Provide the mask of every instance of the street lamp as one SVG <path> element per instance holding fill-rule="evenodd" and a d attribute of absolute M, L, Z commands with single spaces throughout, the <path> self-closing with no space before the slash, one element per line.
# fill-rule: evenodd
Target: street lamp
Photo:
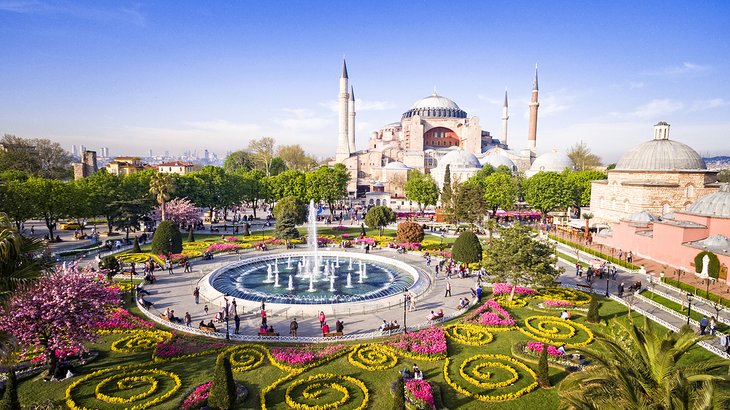
<path fill-rule="evenodd" d="M 404 309 L 403 313 L 404 311 L 403 325 L 404 333 L 407 333 L 407 326 L 406 322 L 407 314 L 408 294 L 408 292 L 404 291 L 404 305 L 403 303 Z"/>
<path fill-rule="evenodd" d="M 688 326 L 690 325 L 691 307 L 691 303 L 693 298 L 693 294 L 691 293 L 687 293 L 688 306 L 687 325 Z"/>
<path fill-rule="evenodd" d="M 604 272 L 606 276 L 606 287 L 605 296 L 608 297 L 609 297 L 609 285 L 610 275 L 609 270 L 604 267 Z"/>
<path fill-rule="evenodd" d="M 130 267 L 130 301 L 133 302 L 135 301 L 134 294 L 134 285 L 133 281 L 134 269 L 133 267 Z"/>
<path fill-rule="evenodd" d="M 168 259 L 171 259 L 172 247 L 172 238 L 169 238 L 168 241 Z"/>
<path fill-rule="evenodd" d="M 224 297 L 224 298 L 226 305 L 225 311 L 226 331 L 226 340 L 230 340 L 229 329 L 229 304 L 228 295 L 227 293 Z"/>

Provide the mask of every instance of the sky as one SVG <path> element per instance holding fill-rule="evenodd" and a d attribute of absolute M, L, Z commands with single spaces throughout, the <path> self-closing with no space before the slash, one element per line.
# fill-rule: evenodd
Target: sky
<path fill-rule="evenodd" d="M 730 1 L 547 1 L 303 1 L 169 2 L 0 0 L 0 108 L 0 132 L 31 138 L 50 138 L 70 150 L 73 143 L 92 149 L 108 147 L 112 155 L 171 154 L 207 149 L 220 155 L 243 148 L 253 139 L 271 135 L 279 144 L 299 144 L 319 158 L 334 156 L 337 140 L 337 97 L 342 61 L 345 57 L 357 100 L 356 139 L 358 148 L 365 148 L 370 133 L 399 119 L 415 101 L 434 92 L 454 100 L 470 116 L 478 116 L 483 128 L 499 138 L 504 91 L 508 89 L 510 110 L 508 143 L 513 150 L 527 147 L 528 105 L 536 63 L 539 67 L 540 105 L 537 143 L 539 152 L 566 150 L 582 140 L 607 163 L 615 162 L 624 151 L 652 137 L 652 126 L 661 120 L 671 123 L 670 138 L 690 145 L 704 156 L 730 155 L 730 29 Z"/>

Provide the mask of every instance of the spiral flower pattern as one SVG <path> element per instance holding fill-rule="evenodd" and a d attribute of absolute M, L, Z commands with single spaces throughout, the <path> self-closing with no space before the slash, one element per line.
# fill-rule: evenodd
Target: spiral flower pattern
<path fill-rule="evenodd" d="M 504 401 L 517 398 L 537 388 L 537 377 L 533 370 L 520 361 L 505 355 L 495 354 L 480 354 L 469 357 L 459 364 L 458 371 L 459 378 L 452 378 L 449 371 L 451 360 L 447 358 L 444 370 L 444 378 L 449 385 L 462 394 L 483 401 Z"/>
<path fill-rule="evenodd" d="M 550 316 L 532 316 L 525 319 L 525 324 L 524 328 L 519 328 L 520 332 L 536 340 L 556 345 L 563 344 L 571 346 L 583 346 L 592 342 L 593 338 L 593 334 L 591 330 L 584 325 L 568 320 L 564 320 Z"/>
<path fill-rule="evenodd" d="M 456 342 L 467 345 L 476 346 L 482 346 L 490 343 L 493 339 L 493 335 L 483 327 L 471 324 L 453 324 L 445 327 L 444 329 L 447 337 Z"/>
<path fill-rule="evenodd" d="M 70 409 L 87 408 L 113 408 L 117 406 L 138 410 L 147 408 L 163 402 L 176 393 L 181 386 L 181 381 L 178 375 L 168 371 L 157 369 L 133 369 L 116 367 L 95 372 L 81 378 L 68 387 L 66 394 L 66 404 Z M 83 406 L 75 402 L 74 395 L 89 382 L 105 376 L 95 385 L 93 398 L 87 398 Z"/>
<path fill-rule="evenodd" d="M 304 410 L 326 410 L 344 407 L 358 410 L 366 408 L 369 398 L 369 392 L 364 382 L 349 376 L 330 374 L 318 374 L 292 382 L 286 390 L 285 397 L 286 404 L 293 409 Z M 352 403 L 353 399 L 357 402 Z"/>
<path fill-rule="evenodd" d="M 389 349 L 379 345 L 369 344 L 364 345 L 358 345 L 354 347 L 348 356 L 349 362 L 353 365 L 360 368 L 371 371 L 385 370 L 395 367 L 397 363 L 397 356 Z"/>
<path fill-rule="evenodd" d="M 548 300 L 560 300 L 574 303 L 576 305 L 584 305 L 590 302 L 592 296 L 585 292 L 574 289 L 558 287 L 552 287 L 548 288 L 542 289 L 538 291 L 538 297 Z"/>
<path fill-rule="evenodd" d="M 116 352 L 127 353 L 139 352 L 153 349 L 158 343 L 167 341 L 172 338 L 172 333 L 166 331 L 156 330 L 142 330 L 138 331 L 134 331 L 129 335 L 121 338 L 112 343 L 111 350 Z"/>
<path fill-rule="evenodd" d="M 229 354 L 229 356 L 233 372 L 242 372 L 254 369 L 263 364 L 264 359 L 267 355 L 267 352 L 264 347 L 252 344 L 244 344 L 228 350 L 223 354 Z"/>

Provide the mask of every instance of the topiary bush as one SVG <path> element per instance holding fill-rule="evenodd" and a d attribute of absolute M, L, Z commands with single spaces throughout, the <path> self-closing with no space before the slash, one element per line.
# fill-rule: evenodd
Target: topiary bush
<path fill-rule="evenodd" d="M 411 243 L 419 243 L 423 241 L 424 235 L 423 225 L 413 222 L 401 222 L 397 227 L 396 242 L 402 243 L 406 242 Z"/>
<path fill-rule="evenodd" d="M 295 239 L 300 237 L 294 218 L 288 215 L 284 215 L 284 216 L 276 220 L 275 232 L 275 236 L 280 239 Z"/>
<path fill-rule="evenodd" d="M 182 239 L 180 231 L 176 225 L 169 221 L 161 221 L 154 234 L 152 242 L 152 252 L 159 255 L 166 255 L 167 253 L 178 254 L 182 252 Z"/>
<path fill-rule="evenodd" d="M 403 410 L 406 408 L 405 403 L 405 383 L 403 378 L 399 376 L 396 382 L 394 392 L 394 399 L 392 405 L 392 410 Z"/>
<path fill-rule="evenodd" d="M 545 388 L 550 387 L 549 375 L 548 358 L 548 344 L 543 342 L 543 348 L 540 354 L 538 365 L 537 374 L 537 380 L 540 387 Z"/>
<path fill-rule="evenodd" d="M 480 242 L 477 236 L 472 231 L 464 231 L 456 240 L 452 248 L 452 258 L 457 261 L 467 263 L 466 264 L 480 262 L 482 259 L 482 252 L 483 250 Z"/>
<path fill-rule="evenodd" d="M 278 200 L 273 210 L 274 217 L 277 221 L 286 217 L 292 218 L 295 224 L 300 224 L 307 221 L 307 215 L 308 211 L 306 206 L 296 197 L 292 196 L 288 196 Z"/>
<path fill-rule="evenodd" d="M 217 357 L 213 378 L 213 382 L 208 399 L 208 405 L 213 408 L 224 410 L 232 409 L 236 400 L 236 387 L 228 354 L 224 353 Z"/>
<path fill-rule="evenodd" d="M 599 323 L 600 321 L 599 308 L 600 306 L 596 297 L 592 295 L 588 310 L 586 320 L 590 323 Z"/>
<path fill-rule="evenodd" d="M 703 266 L 703 258 L 707 255 L 709 259 L 708 268 L 708 277 L 716 279 L 719 277 L 720 267 L 720 263 L 718 257 L 714 253 L 707 251 L 702 251 L 696 255 L 694 259 L 695 269 L 695 273 L 701 273 Z"/>
<path fill-rule="evenodd" d="M 139 243 L 139 241 L 137 237 L 135 237 L 133 243 L 132 253 L 141 253 L 141 249 Z"/>

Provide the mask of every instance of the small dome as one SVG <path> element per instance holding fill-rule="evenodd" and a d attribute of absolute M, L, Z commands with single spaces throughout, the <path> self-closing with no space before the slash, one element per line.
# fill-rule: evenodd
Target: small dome
<path fill-rule="evenodd" d="M 640 211 L 630 215 L 622 219 L 622 221 L 633 223 L 650 223 L 661 220 L 661 218 L 649 212 L 644 210 L 645 211 Z"/>
<path fill-rule="evenodd" d="M 506 166 L 510 171 L 515 171 L 517 168 L 513 161 L 501 153 L 501 149 L 496 148 L 486 152 L 483 157 L 479 160 L 482 165 L 483 166 L 487 164 L 491 165 L 495 169 L 502 165 Z"/>
<path fill-rule="evenodd" d="M 688 213 L 698 215 L 725 218 L 730 218 L 730 184 L 724 183 L 726 184 L 721 184 L 719 191 L 708 195 L 704 196 L 688 207 L 686 211 Z"/>
<path fill-rule="evenodd" d="M 411 168 L 399 161 L 394 161 L 394 162 L 387 163 L 384 169 L 389 170 L 408 170 Z"/>
<path fill-rule="evenodd" d="M 467 113 L 460 109 L 456 103 L 448 98 L 438 95 L 434 92 L 433 94 L 415 102 L 410 109 L 403 114 L 402 118 L 409 118 L 417 115 L 428 118 L 467 118 Z"/>
<path fill-rule="evenodd" d="M 544 153 L 537 158 L 526 172 L 525 174 L 529 177 L 541 171 L 550 172 L 561 172 L 567 168 L 572 169 L 574 165 L 571 159 L 564 153 L 553 149 L 552 152 Z"/>
<path fill-rule="evenodd" d="M 627 152 L 618 160 L 615 170 L 663 171 L 686 170 L 703 170 L 707 169 L 705 162 L 699 154 L 693 149 L 685 144 L 667 139 L 656 139 L 642 143 Z"/>
<path fill-rule="evenodd" d="M 481 168 L 481 164 L 476 156 L 464 150 L 459 149 L 450 152 L 443 156 L 438 162 L 438 167 L 444 169 L 449 164 L 451 170 L 460 169 Z"/>

